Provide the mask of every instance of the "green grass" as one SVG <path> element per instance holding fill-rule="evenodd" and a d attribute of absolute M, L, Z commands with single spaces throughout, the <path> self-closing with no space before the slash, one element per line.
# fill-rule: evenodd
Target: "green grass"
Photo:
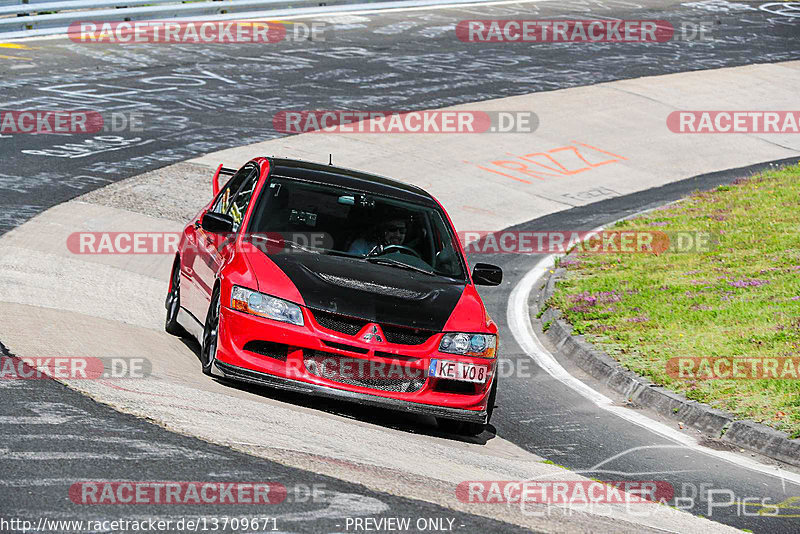
<path fill-rule="evenodd" d="M 540 463 L 551 465 L 561 468 L 565 470 L 570 470 L 569 468 L 562 465 L 554 462 L 548 459 L 544 459 L 546 460 L 541 460 Z"/>
<path fill-rule="evenodd" d="M 788 432 L 793 437 L 800 437 L 800 380 L 690 380 L 674 378 L 666 373 L 666 361 L 674 357 L 800 357 L 800 164 L 754 176 L 708 192 L 697 192 L 683 201 L 618 224 L 623 229 L 673 232 L 688 230 L 711 232 L 719 240 L 713 251 L 701 253 L 623 254 L 576 253 L 559 264 L 567 269 L 566 279 L 560 282 L 549 304 L 560 309 L 576 330 L 632 370 L 690 398 L 731 412 L 738 417 L 755 420 Z"/>

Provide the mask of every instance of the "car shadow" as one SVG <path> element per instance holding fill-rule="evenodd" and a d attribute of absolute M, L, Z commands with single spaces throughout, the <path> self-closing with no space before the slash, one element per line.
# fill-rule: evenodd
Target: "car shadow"
<path fill-rule="evenodd" d="M 438 427 L 434 417 L 404 412 L 392 409 L 361 405 L 352 401 L 334 399 L 295 392 L 218 377 L 209 377 L 224 386 L 277 401 L 320 411 L 330 414 L 384 427 L 407 433 L 438 437 L 461 442 L 484 445 L 496 437 L 497 431 L 493 425 L 488 424 L 484 432 L 477 436 L 467 436 L 444 431 Z M 200 344 L 193 338 L 183 336 L 182 341 L 200 360 Z M 201 373 L 198 365 L 197 373 Z"/>
<path fill-rule="evenodd" d="M 392 409 L 361 405 L 355 402 L 322 397 L 236 381 L 231 379 L 214 377 L 217 382 L 228 387 L 293 405 L 300 406 L 351 419 L 407 433 L 439 437 L 455 441 L 484 445 L 496 436 L 496 429 L 491 424 L 487 426 L 483 433 L 477 436 L 466 436 L 443 431 L 438 427 L 434 417 L 408 413 Z"/>

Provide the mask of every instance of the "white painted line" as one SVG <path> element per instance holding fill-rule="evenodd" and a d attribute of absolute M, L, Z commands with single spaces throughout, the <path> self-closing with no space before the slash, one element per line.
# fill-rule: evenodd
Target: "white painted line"
<path fill-rule="evenodd" d="M 800 474 L 783 470 L 779 467 L 767 465 L 741 454 L 716 450 L 703 446 L 693 437 L 655 420 L 641 413 L 622 406 L 615 405 L 611 399 L 571 375 L 544 346 L 534 332 L 530 317 L 528 302 L 530 294 L 535 284 L 547 271 L 553 267 L 556 255 L 549 255 L 538 262 L 522 279 L 515 287 L 510 295 L 507 311 L 507 320 L 513 336 L 523 351 L 551 376 L 601 408 L 634 424 L 649 430 L 683 446 L 745 468 L 800 485 Z"/>

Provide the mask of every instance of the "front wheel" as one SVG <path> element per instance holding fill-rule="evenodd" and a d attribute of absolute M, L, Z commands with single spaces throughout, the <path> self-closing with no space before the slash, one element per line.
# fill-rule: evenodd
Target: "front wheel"
<path fill-rule="evenodd" d="M 220 291 L 218 286 L 213 293 L 204 328 L 203 341 L 201 349 L 201 360 L 202 372 L 207 375 L 213 376 L 212 371 L 213 365 L 216 359 L 219 333 L 220 305 Z"/>

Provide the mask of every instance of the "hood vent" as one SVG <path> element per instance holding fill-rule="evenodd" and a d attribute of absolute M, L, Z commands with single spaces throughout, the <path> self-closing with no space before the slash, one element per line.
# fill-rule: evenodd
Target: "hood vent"
<path fill-rule="evenodd" d="M 328 283 L 343 287 L 350 289 L 365 291 L 372 293 L 400 298 L 410 300 L 420 300 L 425 298 L 430 293 L 424 293 L 396 287 L 390 286 L 328 274 L 322 273 L 314 273 Z"/>

